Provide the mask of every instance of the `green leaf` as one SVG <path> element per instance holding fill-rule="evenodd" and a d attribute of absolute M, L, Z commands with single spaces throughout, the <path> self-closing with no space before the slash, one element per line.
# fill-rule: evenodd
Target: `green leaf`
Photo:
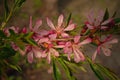
<path fill-rule="evenodd" d="M 92 59 L 87 58 L 88 62 L 89 63 L 92 70 L 99 79 L 100 80 L 107 80 L 105 79 L 112 80 L 120 80 L 120 78 L 115 75 L 111 70 L 101 65 L 102 64 L 94 63 L 90 60 Z"/>
<path fill-rule="evenodd" d="M 9 13 L 9 9 L 7 0 L 4 0 L 4 4 L 5 10 L 5 21 L 6 19 L 7 18 Z"/>
<path fill-rule="evenodd" d="M 2 30 L 0 30 L 0 37 L 2 38 L 6 38 L 6 36 Z"/>
<path fill-rule="evenodd" d="M 71 19 L 72 13 L 70 13 L 67 20 L 67 27 Z"/>
<path fill-rule="evenodd" d="M 37 43 L 32 39 L 26 39 L 28 43 L 34 46 L 37 46 Z"/>
<path fill-rule="evenodd" d="M 78 70 L 79 69 L 85 72 L 87 72 L 87 70 L 82 66 L 83 62 L 76 63 L 74 62 L 68 61 L 64 59 L 64 61 L 72 71 L 77 72 Z"/>
<path fill-rule="evenodd" d="M 11 68 L 20 72 L 22 71 L 21 68 L 17 65 L 15 65 L 9 64 L 9 68 L 10 66 Z"/>
<path fill-rule="evenodd" d="M 5 60 L 4 59 L 4 63 L 11 68 L 20 72 L 22 71 L 20 67 L 18 65 L 14 65 Z"/>
<path fill-rule="evenodd" d="M 20 2 L 18 4 L 19 7 L 21 7 L 21 5 L 27 0 L 20 0 Z"/>
<path fill-rule="evenodd" d="M 9 29 L 10 34 L 13 36 L 14 36 L 17 34 L 13 31 L 15 30 Z"/>
<path fill-rule="evenodd" d="M 57 80 L 61 80 L 61 74 L 59 69 L 56 64 L 54 58 L 53 61 L 53 67 L 54 79 Z"/>
<path fill-rule="evenodd" d="M 8 63 L 15 65 L 17 65 L 21 59 L 21 55 L 18 53 L 16 53 L 16 54 L 8 59 Z"/>
<path fill-rule="evenodd" d="M 15 55 L 16 51 L 15 51 L 10 47 L 2 47 L 4 48 L 0 48 L 0 59 L 6 59 L 10 57 Z"/>
<path fill-rule="evenodd" d="M 117 77 L 114 72 L 113 72 L 109 69 L 104 66 L 103 66 L 100 64 L 96 64 L 100 71 L 110 80 L 120 80 L 120 78 Z"/>
<path fill-rule="evenodd" d="M 15 43 L 19 48 L 20 46 L 20 49 L 24 50 L 25 48 L 25 43 L 21 40 L 16 40 Z"/>
<path fill-rule="evenodd" d="M 98 69 L 97 71 L 97 67 L 93 64 L 90 63 L 90 66 L 95 75 L 100 79 L 98 80 L 105 80 L 103 76 L 99 71 Z"/>
<path fill-rule="evenodd" d="M 63 58 L 59 58 L 59 61 L 61 65 L 65 71 L 67 76 L 69 80 L 75 80 L 77 79 L 73 76 L 72 72 L 65 62 L 61 59 Z"/>
<path fill-rule="evenodd" d="M 116 24 L 120 23 L 120 18 L 115 18 L 114 20 L 115 24 Z"/>
<path fill-rule="evenodd" d="M 31 38 L 33 34 L 33 32 L 30 32 L 28 33 L 23 36 L 27 39 Z"/>
<path fill-rule="evenodd" d="M 27 0 L 14 0 L 16 6 L 21 7 L 21 5 Z"/>
<path fill-rule="evenodd" d="M 109 14 L 108 9 L 106 9 L 103 19 L 103 21 L 107 20 L 109 18 Z"/>
<path fill-rule="evenodd" d="M 113 19 L 116 15 L 117 11 L 115 11 L 112 16 Z"/>
<path fill-rule="evenodd" d="M 104 78 L 102 74 L 98 71 L 96 65 L 93 63 L 92 62 L 90 58 L 88 57 L 87 56 L 87 60 L 90 66 L 90 67 L 94 73 L 98 78 L 100 80 L 104 80 Z"/>

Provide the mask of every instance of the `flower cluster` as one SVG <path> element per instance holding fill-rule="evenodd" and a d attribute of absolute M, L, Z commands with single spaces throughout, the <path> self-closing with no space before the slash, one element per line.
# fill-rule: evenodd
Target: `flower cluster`
<path fill-rule="evenodd" d="M 18 27 L 14 27 L 6 28 L 3 30 L 6 35 L 9 36 L 10 36 L 10 30 L 14 31 L 15 34 L 26 34 L 31 33 L 30 39 L 31 38 L 35 43 L 35 45 L 28 43 L 25 44 L 25 48 L 23 49 L 20 48 L 14 41 L 10 43 L 12 47 L 15 51 L 19 51 L 22 56 L 27 55 L 28 62 L 31 63 L 34 61 L 34 58 L 38 58 L 39 59 L 43 58 L 47 59 L 47 62 L 50 63 L 51 61 L 51 57 L 58 57 L 61 55 L 66 55 L 69 61 L 72 57 L 76 63 L 80 62 L 85 60 L 85 55 L 82 50 L 81 47 L 85 45 L 86 44 L 95 44 L 95 45 L 97 48 L 92 57 L 93 62 L 94 61 L 96 57 L 96 55 L 100 53 L 100 51 L 101 49 L 106 56 L 110 56 L 111 52 L 110 47 L 111 49 L 111 44 L 119 42 L 118 41 L 118 40 L 112 38 L 112 34 L 101 34 L 107 31 L 109 32 L 116 24 L 113 18 L 104 19 L 104 14 L 103 12 L 99 12 L 101 13 L 96 17 L 94 17 L 94 15 L 92 13 L 88 15 L 88 19 L 85 23 L 81 30 L 80 34 L 78 34 L 72 35 L 71 32 L 73 32 L 77 29 L 79 29 L 76 24 L 77 23 L 73 23 L 71 19 L 68 23 L 69 24 L 65 24 L 64 21 L 64 16 L 61 14 L 58 18 L 57 25 L 54 25 L 52 21 L 48 18 L 46 18 L 47 25 L 51 28 L 48 30 L 40 30 L 39 28 L 42 24 L 42 20 L 38 20 L 33 27 L 32 21 L 32 17 L 30 17 L 29 29 L 26 28 L 20 29 Z M 100 38 L 104 36 L 104 38 L 102 39 Z"/>

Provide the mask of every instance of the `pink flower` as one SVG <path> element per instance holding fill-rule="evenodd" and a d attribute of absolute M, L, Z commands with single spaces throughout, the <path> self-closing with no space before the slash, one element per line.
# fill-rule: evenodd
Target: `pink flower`
<path fill-rule="evenodd" d="M 32 16 L 30 16 L 30 20 L 29 27 L 32 32 L 39 33 L 39 28 L 42 24 L 42 20 L 38 20 L 35 24 L 33 28 L 32 20 Z"/>
<path fill-rule="evenodd" d="M 30 15 L 30 20 L 29 27 L 31 32 L 33 32 L 33 34 L 32 38 L 36 41 L 40 38 L 40 32 L 39 28 L 42 24 L 42 20 L 38 20 L 33 27 L 32 21 L 32 17 Z"/>
<path fill-rule="evenodd" d="M 38 44 L 42 46 L 44 49 L 43 54 L 44 54 L 48 55 L 46 57 L 49 64 L 50 64 L 51 60 L 51 56 L 58 57 L 59 56 L 59 52 L 55 49 L 54 48 L 53 42 L 51 41 L 50 40 L 48 37 L 43 37 L 45 38 L 41 38 L 38 42 Z M 59 48 L 58 46 L 57 48 Z"/>
<path fill-rule="evenodd" d="M 40 48 L 35 46 L 28 45 L 26 48 L 26 50 L 25 50 L 27 54 L 27 58 L 29 63 L 32 63 L 35 56 L 36 59 L 37 58 L 41 58 L 46 55 L 42 54 L 42 52 Z"/>
<path fill-rule="evenodd" d="M 21 29 L 20 32 L 21 33 L 26 34 L 27 32 L 27 28 L 25 27 Z"/>
<path fill-rule="evenodd" d="M 101 49 L 102 50 L 104 54 L 104 55 L 109 56 L 111 55 L 111 50 L 110 49 L 112 46 L 112 44 L 117 43 L 118 43 L 118 40 L 116 39 L 111 39 L 111 36 L 108 37 L 102 42 L 98 45 L 97 49 L 93 55 L 92 58 L 93 62 L 95 59 L 98 52 L 99 54 Z"/>
<path fill-rule="evenodd" d="M 19 33 L 19 27 L 11 26 L 13 27 L 6 28 L 3 30 L 6 35 L 9 36 L 10 36 L 10 34 L 9 30 L 13 30 L 15 34 L 16 32 L 16 34 Z"/>
<path fill-rule="evenodd" d="M 74 54 L 74 61 L 78 63 L 79 62 L 82 60 L 82 62 L 85 58 L 82 52 L 81 50 L 80 52 L 80 47 L 85 44 L 87 44 L 91 42 L 91 39 L 89 38 L 86 39 L 81 42 L 79 41 L 81 37 L 82 36 L 75 36 L 73 42 L 69 41 L 70 42 L 66 42 L 64 49 L 64 53 L 67 53 L 68 55 L 68 60 L 70 60 L 70 57 L 73 52 Z"/>
<path fill-rule="evenodd" d="M 50 65 L 51 60 L 51 56 L 58 57 L 59 56 L 59 52 L 53 48 L 49 48 L 47 49 L 42 53 L 47 54 L 47 60 Z"/>
<path fill-rule="evenodd" d="M 112 23 L 113 23 L 113 19 L 111 18 L 110 18 L 107 20 L 103 21 L 104 13 L 103 11 L 100 11 L 98 16 L 96 18 L 92 11 L 91 13 L 90 13 L 87 18 L 88 18 L 88 21 L 84 24 L 90 29 L 102 29 L 103 30 L 109 28 L 109 24 Z"/>
<path fill-rule="evenodd" d="M 58 37 L 56 36 L 68 37 L 70 35 L 66 33 L 66 31 L 70 31 L 74 29 L 76 26 L 76 25 L 72 23 L 70 24 L 66 27 L 65 26 L 63 23 L 64 16 L 62 15 L 60 15 L 58 19 L 58 22 L 56 26 L 54 26 L 54 25 L 50 19 L 48 17 L 47 19 L 47 23 L 48 25 L 52 30 L 54 34 L 53 36 Z"/>

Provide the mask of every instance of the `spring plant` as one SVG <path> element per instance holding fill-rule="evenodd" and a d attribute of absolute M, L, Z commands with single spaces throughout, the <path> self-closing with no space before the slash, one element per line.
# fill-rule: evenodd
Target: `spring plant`
<path fill-rule="evenodd" d="M 56 80 L 61 80 L 61 73 L 59 67 L 60 66 L 62 67 L 68 79 L 69 80 L 77 80 L 74 75 L 73 72 L 75 72 L 76 68 L 86 72 L 86 70 L 83 65 L 89 65 L 91 69 L 98 78 L 100 80 L 119 80 L 119 77 L 112 71 L 108 68 L 104 66 L 96 61 L 96 56 L 100 56 L 99 55 L 97 55 L 102 53 L 106 56 L 110 56 L 112 52 L 111 53 L 112 44 L 117 43 L 118 43 L 118 39 L 112 37 L 120 32 L 120 28 L 119 26 L 120 20 L 120 18 L 114 18 L 116 13 L 114 13 L 112 17 L 110 17 L 107 8 L 105 12 L 100 10 L 99 14 L 94 15 L 92 11 L 88 14 L 87 19 L 83 24 L 82 26 L 77 25 L 71 18 L 71 13 L 67 19 L 64 19 L 64 15 L 62 14 L 61 13 L 57 20 L 54 24 L 47 16 L 46 21 L 46 25 L 51 28 L 48 30 L 42 30 L 38 29 L 42 26 L 42 21 L 41 19 L 37 21 L 34 24 L 32 21 L 32 17 L 31 15 L 29 21 L 29 25 L 26 29 L 26 27 L 22 28 L 13 26 L 11 27 L 6 27 L 6 25 L 12 16 L 16 9 L 17 9 L 26 1 L 24 0 L 14 0 L 13 6 L 11 8 L 9 7 L 8 6 L 7 0 L 4 0 L 5 10 L 5 14 L 4 19 L 0 27 L 0 75 L 5 75 L 5 69 L 9 67 L 21 72 L 21 67 L 20 69 L 18 61 L 17 63 L 16 61 L 18 57 L 16 55 L 20 54 L 20 56 L 25 58 L 30 64 L 38 61 L 42 59 L 44 59 L 48 64 L 52 65 L 54 78 Z M 84 51 L 84 46 L 89 44 L 95 46 L 96 48 L 92 56 L 88 56 Z"/>

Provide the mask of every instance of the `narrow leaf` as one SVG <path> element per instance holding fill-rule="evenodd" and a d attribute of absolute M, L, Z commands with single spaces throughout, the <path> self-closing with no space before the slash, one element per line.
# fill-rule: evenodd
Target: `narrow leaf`
<path fill-rule="evenodd" d="M 112 16 L 114 18 L 116 15 L 117 11 L 115 11 Z"/>
<path fill-rule="evenodd" d="M 21 5 L 27 0 L 14 0 L 16 6 L 21 7 Z"/>
<path fill-rule="evenodd" d="M 106 9 L 103 19 L 103 21 L 107 20 L 109 18 L 109 14 L 108 9 Z"/>
<path fill-rule="evenodd" d="M 4 4 L 5 10 L 5 21 L 8 16 L 9 12 L 8 4 L 7 0 L 4 0 Z"/>
<path fill-rule="evenodd" d="M 120 23 L 120 18 L 115 18 L 114 20 L 115 24 L 116 24 Z"/>
<path fill-rule="evenodd" d="M 95 75 L 97 76 L 99 80 L 104 80 L 104 78 L 102 74 L 96 69 L 95 65 L 94 65 L 90 63 L 90 66 Z"/>
<path fill-rule="evenodd" d="M 72 14 L 70 13 L 67 20 L 67 27 L 71 19 Z"/>
<path fill-rule="evenodd" d="M 2 38 L 6 38 L 6 36 L 2 30 L 0 30 L 0 37 Z"/>
<path fill-rule="evenodd" d="M 20 67 L 16 65 L 9 64 L 8 66 L 15 70 L 18 70 L 16 71 L 21 72 L 22 71 Z"/>
<path fill-rule="evenodd" d="M 60 71 L 55 62 L 55 60 L 53 60 L 53 67 L 54 79 L 57 80 L 61 80 L 61 75 Z"/>
<path fill-rule="evenodd" d="M 101 72 L 102 73 L 110 80 L 119 80 L 119 78 L 114 74 L 116 73 L 114 73 L 109 69 L 99 64 L 96 64 L 99 69 Z"/>
<path fill-rule="evenodd" d="M 6 59 L 10 57 L 15 55 L 16 51 L 15 51 L 10 47 L 2 47 L 4 48 L 0 48 L 0 61 L 2 59 Z"/>
<path fill-rule="evenodd" d="M 60 57 L 59 60 L 59 61 L 61 65 L 65 71 L 67 76 L 69 80 L 76 80 L 76 79 L 73 75 L 71 70 L 70 69 Z"/>

